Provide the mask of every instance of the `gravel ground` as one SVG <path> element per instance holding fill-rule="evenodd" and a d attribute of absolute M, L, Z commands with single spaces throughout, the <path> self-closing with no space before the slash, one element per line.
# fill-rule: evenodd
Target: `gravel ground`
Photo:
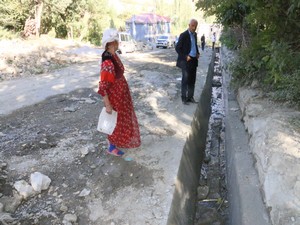
<path fill-rule="evenodd" d="M 0 185 L 1 219 L 7 223 L 27 225 L 25 224 L 80 224 L 85 225 L 140 224 L 162 225 L 166 223 L 174 187 L 174 180 L 185 140 L 190 130 L 190 124 L 196 105 L 185 107 L 180 102 L 180 72 L 175 66 L 176 54 L 174 49 L 164 49 L 128 54 L 122 56 L 126 69 L 126 77 L 130 86 L 140 126 L 143 145 L 138 149 L 124 149 L 126 156 L 120 159 L 106 154 L 106 136 L 96 131 L 95 127 L 100 110 L 103 105 L 101 98 L 96 92 L 98 79 L 99 63 L 98 49 L 92 50 L 88 47 L 78 46 L 70 50 L 69 46 L 64 49 L 82 59 L 76 65 L 64 64 L 62 69 L 51 70 L 47 73 L 33 74 L 27 77 L 11 78 L 2 81 L 0 91 L 6 94 L 1 104 L 6 106 L 0 118 L 0 145 L 1 165 Z M 23 180 L 30 184 L 30 174 L 37 171 L 51 178 L 51 185 L 45 190 L 26 198 L 13 187 L 17 181 Z M 198 70 L 197 88 L 196 95 L 200 96 L 211 55 L 211 51 L 203 53 L 201 64 Z M 42 101 L 38 96 L 47 97 Z M 81 81 L 79 77 L 86 78 Z"/>

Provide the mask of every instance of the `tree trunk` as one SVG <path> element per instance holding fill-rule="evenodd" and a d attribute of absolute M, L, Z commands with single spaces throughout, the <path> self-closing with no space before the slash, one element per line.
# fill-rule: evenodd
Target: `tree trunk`
<path fill-rule="evenodd" d="M 36 37 L 39 37 L 40 35 L 41 19 L 42 15 L 43 5 L 44 4 L 43 0 L 38 0 L 36 1 L 37 5 L 35 7 L 35 13 L 36 29 Z"/>
<path fill-rule="evenodd" d="M 74 40 L 73 39 L 73 29 L 72 25 L 67 26 L 69 27 L 68 34 L 68 39 Z"/>
<path fill-rule="evenodd" d="M 91 16 L 89 12 L 86 11 L 83 18 L 82 17 L 83 28 L 80 33 L 79 41 L 82 41 L 84 37 L 85 38 L 88 34 L 88 30 L 89 20 Z"/>

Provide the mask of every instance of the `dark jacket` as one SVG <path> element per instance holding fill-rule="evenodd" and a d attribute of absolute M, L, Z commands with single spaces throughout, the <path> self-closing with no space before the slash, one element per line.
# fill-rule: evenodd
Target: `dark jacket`
<path fill-rule="evenodd" d="M 183 68 L 186 64 L 187 63 L 186 59 L 190 52 L 191 48 L 191 44 L 190 35 L 188 30 L 186 30 L 186 31 L 180 34 L 178 41 L 176 45 L 175 49 L 178 54 L 178 56 L 176 66 L 180 68 Z M 197 35 L 195 32 L 196 50 L 197 54 L 199 54 L 199 52 L 197 42 Z"/>

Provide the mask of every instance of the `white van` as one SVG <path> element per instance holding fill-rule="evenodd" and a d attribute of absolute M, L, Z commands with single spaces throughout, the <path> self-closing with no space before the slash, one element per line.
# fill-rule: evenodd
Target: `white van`
<path fill-rule="evenodd" d="M 162 35 L 158 36 L 157 40 L 156 41 L 156 48 L 162 47 L 163 48 L 168 48 L 175 47 L 176 40 L 174 36 L 167 34 L 166 35 Z"/>
<path fill-rule="evenodd" d="M 119 35 L 119 49 L 121 52 L 122 53 L 134 52 L 136 47 L 135 44 L 135 43 L 130 34 L 125 32 L 120 32 L 118 33 Z"/>

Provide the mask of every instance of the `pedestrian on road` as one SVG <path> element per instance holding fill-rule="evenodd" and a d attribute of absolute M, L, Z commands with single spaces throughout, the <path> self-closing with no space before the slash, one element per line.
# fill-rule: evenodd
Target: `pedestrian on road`
<path fill-rule="evenodd" d="M 201 45 L 202 51 L 204 51 L 205 45 L 205 36 L 204 33 L 201 37 Z"/>
<path fill-rule="evenodd" d="M 141 143 L 139 127 L 132 100 L 129 87 L 124 75 L 124 66 L 116 52 L 119 46 L 118 33 L 116 29 L 108 29 L 103 32 L 102 44 L 105 50 L 102 55 L 102 59 L 98 92 L 103 98 L 107 113 L 112 113 L 112 110 L 117 111 L 117 124 L 112 134 L 108 136 L 109 145 L 107 153 L 117 156 L 121 156 L 125 153 L 118 148 L 134 148 L 139 147 Z"/>
<path fill-rule="evenodd" d="M 181 91 L 181 96 L 183 104 L 188 105 L 190 101 L 192 103 L 197 103 L 194 98 L 194 91 L 196 79 L 196 74 L 198 63 L 198 59 L 200 55 L 197 44 L 197 35 L 196 31 L 198 24 L 197 20 L 191 19 L 188 26 L 189 26 L 187 30 L 180 34 L 178 42 L 175 49 L 178 55 L 176 66 L 181 68 L 182 72 Z"/>
<path fill-rule="evenodd" d="M 212 37 L 211 35 L 212 47 L 213 52 L 215 48 L 216 38 L 216 34 L 214 31 Z"/>

